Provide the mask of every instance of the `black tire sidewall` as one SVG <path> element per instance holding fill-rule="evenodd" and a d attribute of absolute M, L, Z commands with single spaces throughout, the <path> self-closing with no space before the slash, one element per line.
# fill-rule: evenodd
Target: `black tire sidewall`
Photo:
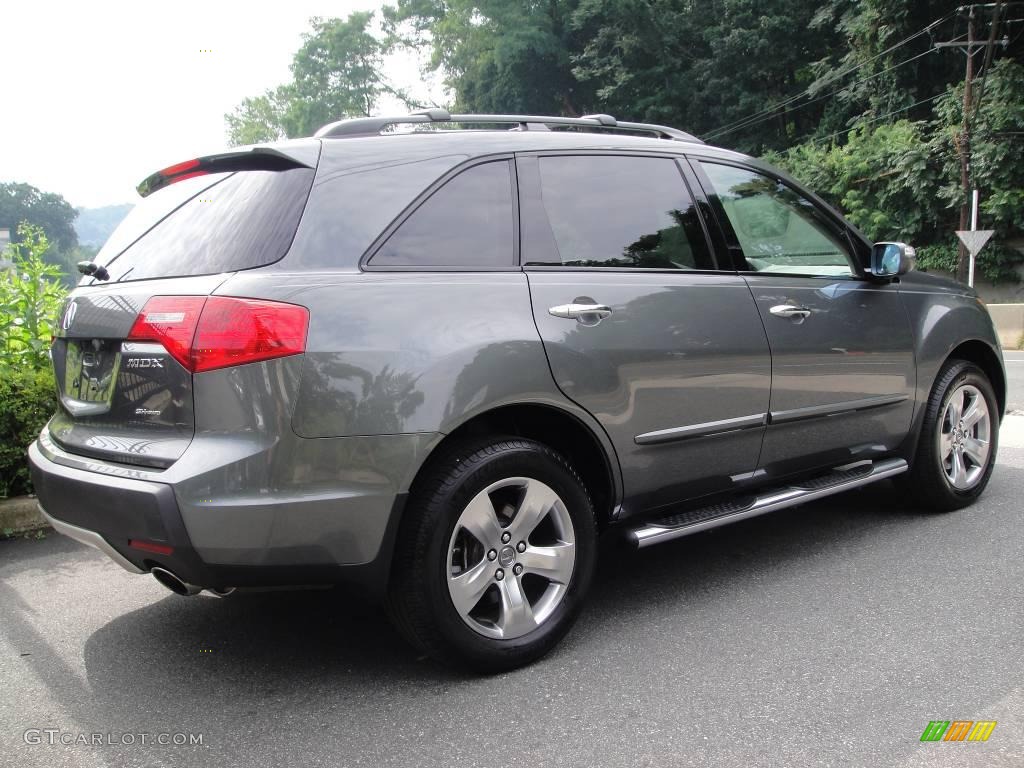
<path fill-rule="evenodd" d="M 591 582 L 596 558 L 596 534 L 592 504 L 582 483 L 561 456 L 540 444 L 520 439 L 495 443 L 497 448 L 485 456 L 475 452 L 456 482 L 437 488 L 427 504 L 432 524 L 426 543 L 423 561 L 412 565 L 423 580 L 425 597 L 443 640 L 464 663 L 480 669 L 497 670 L 521 665 L 544 654 L 568 631 L 578 614 Z M 526 477 L 541 481 L 553 489 L 565 504 L 574 528 L 575 558 L 573 574 L 566 593 L 552 614 L 535 630 L 519 638 L 505 640 L 486 637 L 473 630 L 456 611 L 449 595 L 447 577 L 448 548 L 455 525 L 469 501 L 488 485 L 509 477 Z"/>
<path fill-rule="evenodd" d="M 994 468 L 998 445 L 999 419 L 998 403 L 993 388 L 983 371 L 971 362 L 955 360 L 948 362 L 937 378 L 937 384 L 929 400 L 922 429 L 914 473 L 920 481 L 926 483 L 933 505 L 941 509 L 957 509 L 968 505 L 978 498 L 986 488 Z M 964 384 L 975 386 L 982 394 L 988 408 L 991 422 L 990 435 L 990 450 L 986 468 L 980 481 L 970 489 L 962 490 L 953 487 L 943 469 L 939 453 L 938 436 L 946 406 L 955 391 Z"/>

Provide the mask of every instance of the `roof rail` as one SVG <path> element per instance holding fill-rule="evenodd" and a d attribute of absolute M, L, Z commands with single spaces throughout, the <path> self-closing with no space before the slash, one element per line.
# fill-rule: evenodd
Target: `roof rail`
<path fill-rule="evenodd" d="M 550 126 L 601 129 L 635 133 L 643 133 L 666 139 L 697 143 L 704 143 L 695 136 L 677 129 L 661 125 L 620 121 L 608 114 L 595 114 L 577 118 L 552 116 L 469 114 L 451 114 L 443 108 L 432 108 L 411 113 L 404 116 L 356 118 L 338 121 L 323 126 L 313 136 L 320 138 L 347 138 L 379 135 L 385 128 L 396 125 L 442 123 L 481 124 L 509 124 L 515 126 L 512 130 L 550 130 Z"/>

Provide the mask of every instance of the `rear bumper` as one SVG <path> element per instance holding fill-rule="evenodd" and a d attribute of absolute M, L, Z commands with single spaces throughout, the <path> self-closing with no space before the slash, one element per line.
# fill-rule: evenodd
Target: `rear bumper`
<path fill-rule="evenodd" d="M 49 525 L 59 533 L 92 547 L 104 553 L 113 561 L 129 572 L 139 574 L 145 572 L 124 557 L 115 549 L 101 535 L 96 532 L 67 523 L 50 516 L 40 503 L 39 510 Z"/>
<path fill-rule="evenodd" d="M 386 587 L 392 549 L 406 494 L 397 488 L 359 495 L 343 488 L 334 493 L 317 492 L 307 505 L 288 492 L 276 497 L 262 493 L 258 504 L 237 503 L 228 489 L 212 490 L 202 476 L 183 476 L 179 471 L 148 472 L 68 454 L 50 441 L 45 432 L 29 449 L 29 464 L 42 513 L 55 530 L 99 550 L 130 572 L 145 573 L 157 566 L 170 570 L 185 582 L 206 588 L 216 588 L 351 583 L 378 597 Z M 132 538 L 173 548 L 171 554 L 160 554 L 128 546 Z M 345 562 L 345 553 L 370 553 L 356 562 Z M 199 481 L 205 490 L 200 505 L 194 502 Z M 369 514 L 375 518 L 372 525 L 365 520 Z M 333 509 L 335 514 L 323 515 L 325 509 Z"/>

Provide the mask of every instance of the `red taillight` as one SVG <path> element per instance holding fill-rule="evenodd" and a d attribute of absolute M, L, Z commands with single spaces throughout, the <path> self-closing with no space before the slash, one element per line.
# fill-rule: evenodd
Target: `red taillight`
<path fill-rule="evenodd" d="M 200 372 L 276 358 L 304 352 L 309 312 L 302 306 L 270 301 L 230 297 L 175 297 L 159 296 L 149 299 L 127 336 L 130 341 L 152 341 L 161 343 L 176 360 L 192 372 Z"/>
<path fill-rule="evenodd" d="M 193 370 L 197 372 L 265 360 L 304 352 L 309 312 L 302 306 L 260 300 L 211 296 L 203 310 L 192 347 L 193 359 Z"/>
<path fill-rule="evenodd" d="M 135 321 L 127 337 L 130 341 L 153 341 L 162 344 L 171 356 L 187 369 L 192 370 L 191 347 L 201 312 L 206 301 L 206 297 L 185 297 L 157 296 L 149 299 Z"/>
<path fill-rule="evenodd" d="M 148 552 L 167 556 L 173 553 L 173 547 L 143 540 L 129 539 L 129 546 L 136 549 Z"/>

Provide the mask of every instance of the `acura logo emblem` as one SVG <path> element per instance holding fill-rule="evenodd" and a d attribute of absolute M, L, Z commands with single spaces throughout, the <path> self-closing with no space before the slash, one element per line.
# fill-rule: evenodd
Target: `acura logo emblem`
<path fill-rule="evenodd" d="M 77 306 L 76 302 L 72 300 L 67 307 L 64 314 L 61 325 L 62 329 L 65 331 L 69 330 L 73 322 L 77 312 Z"/>

